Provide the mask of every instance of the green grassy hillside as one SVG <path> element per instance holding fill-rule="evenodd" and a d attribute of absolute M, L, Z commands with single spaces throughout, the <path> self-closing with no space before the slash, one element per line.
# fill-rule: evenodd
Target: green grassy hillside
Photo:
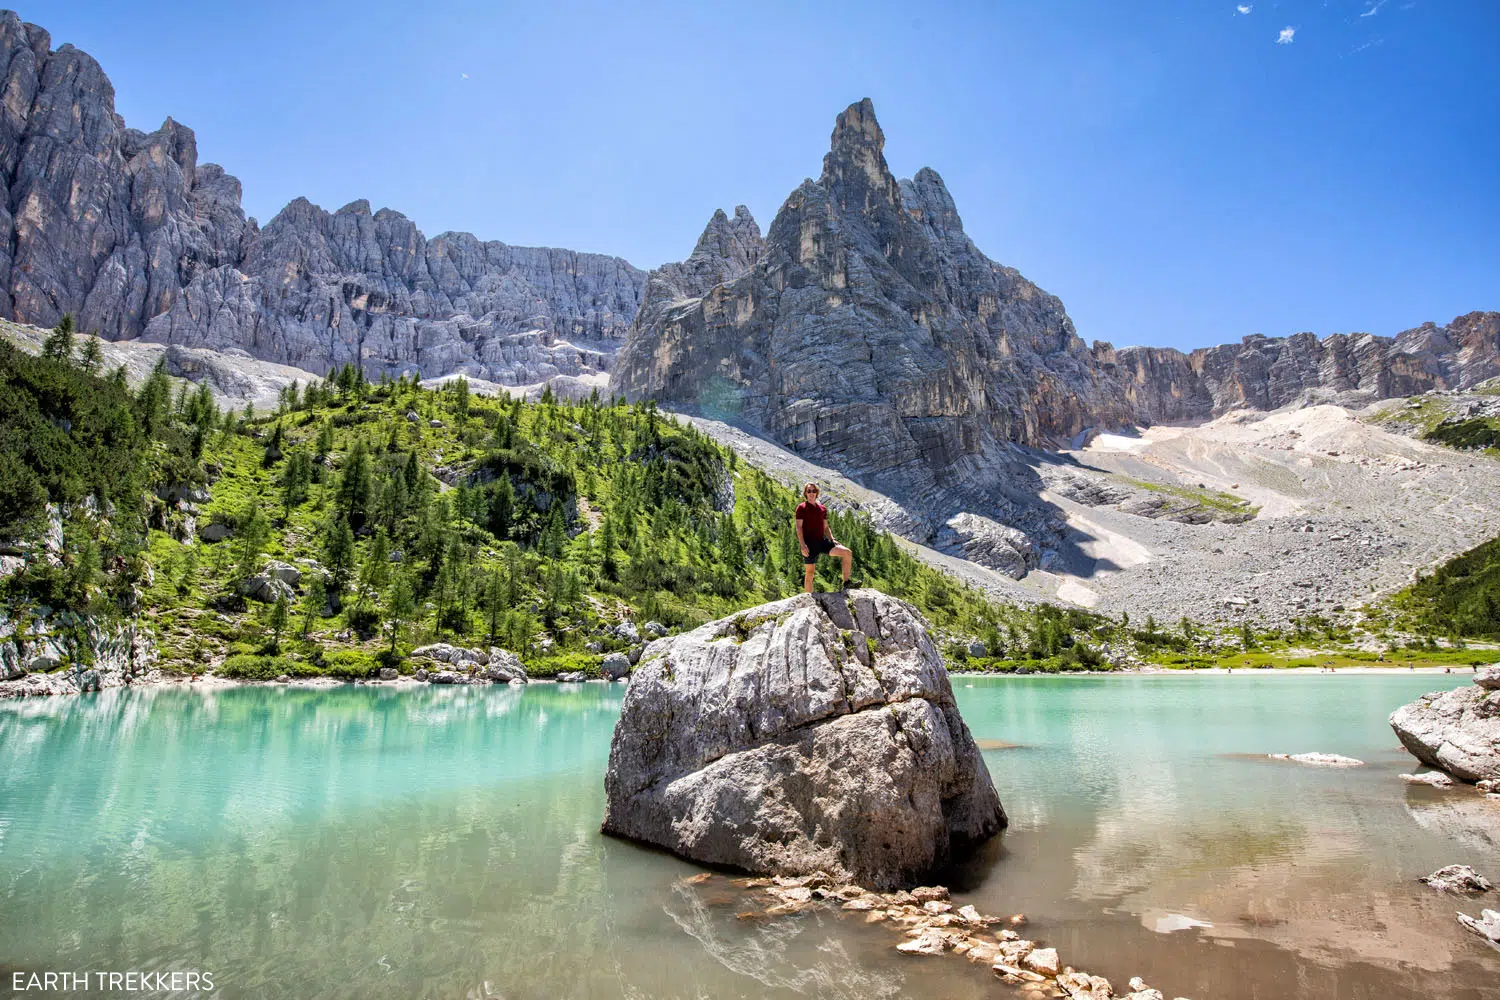
<path fill-rule="evenodd" d="M 1392 605 L 1414 628 L 1441 635 L 1500 639 L 1500 537 L 1484 543 L 1450 560 L 1402 591 L 1393 598 Z"/>
<path fill-rule="evenodd" d="M 372 386 L 350 367 L 325 383 L 289 388 L 276 413 L 219 413 L 207 393 L 157 373 L 133 391 L 120 373 L 104 375 L 70 344 L 57 344 L 37 358 L 0 343 L 0 547 L 29 555 L 24 569 L 0 582 L 0 601 L 23 621 L 50 608 L 142 618 L 155 627 L 167 666 L 188 672 L 228 657 L 218 672 L 244 676 L 327 673 L 361 677 L 427 641 L 499 645 L 519 653 L 534 673 L 596 668 L 600 654 L 626 645 L 599 630 L 628 617 L 680 629 L 801 590 L 802 563 L 792 526 L 793 493 L 718 444 L 654 409 L 594 398 L 579 402 L 477 397 L 461 379 L 436 392 L 403 379 Z M 989 636 L 990 651 L 1045 669 L 1096 665 L 1085 637 L 1108 622 L 1082 612 L 1010 609 L 918 561 L 857 514 L 834 512 L 833 532 L 853 549 L 864 584 L 912 601 L 945 636 Z M 301 575 L 294 588 L 262 585 L 268 561 L 285 562 Z M 62 545 L 43 557 L 49 513 L 62 512 Z M 824 559 L 819 586 L 837 587 L 836 564 Z"/>

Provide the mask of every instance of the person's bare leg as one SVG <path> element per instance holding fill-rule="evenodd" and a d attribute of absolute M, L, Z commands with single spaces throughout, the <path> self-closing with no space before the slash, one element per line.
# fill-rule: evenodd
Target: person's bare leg
<path fill-rule="evenodd" d="M 846 547 L 841 545 L 837 545 L 831 550 L 831 554 L 840 559 L 842 564 L 842 579 L 846 582 L 850 580 L 852 568 L 852 551 Z"/>
<path fill-rule="evenodd" d="M 815 573 L 816 569 L 815 564 L 805 563 L 804 584 L 804 591 L 810 594 L 813 590 Z"/>

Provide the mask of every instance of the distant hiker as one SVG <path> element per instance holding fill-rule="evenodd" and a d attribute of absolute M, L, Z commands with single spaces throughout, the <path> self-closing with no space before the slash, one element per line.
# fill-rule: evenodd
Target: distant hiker
<path fill-rule="evenodd" d="M 819 488 L 813 483 L 807 483 L 803 490 L 804 502 L 798 505 L 795 512 L 796 533 L 805 566 L 804 590 L 809 593 L 813 591 L 817 557 L 825 553 L 841 560 L 843 586 L 845 590 L 858 584 L 851 584 L 852 550 L 838 543 L 832 535 L 827 522 L 827 508 L 818 502 Z"/>

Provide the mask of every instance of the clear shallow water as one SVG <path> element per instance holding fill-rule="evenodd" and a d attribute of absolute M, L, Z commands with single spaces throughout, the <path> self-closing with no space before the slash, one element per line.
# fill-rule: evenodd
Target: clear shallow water
<path fill-rule="evenodd" d="M 910 960 L 892 952 L 892 932 L 827 914 L 754 925 L 677 881 L 697 868 L 656 852 L 601 837 L 602 777 L 622 689 L 595 684 L 569 688 L 240 688 L 214 692 L 128 691 L 0 706 L 0 990 L 15 971 L 202 969 L 223 997 L 486 997 L 642 997 L 972 997 L 1006 995 L 988 972 L 957 959 Z M 1396 776 L 1412 767 L 1384 720 L 1398 704 L 1463 677 L 1403 676 L 954 678 L 956 693 L 975 737 L 1021 744 L 984 753 L 1013 825 L 978 857 L 946 876 L 961 898 L 991 912 L 1022 912 L 1067 961 L 1120 983 L 1137 973 L 1168 993 L 1203 1000 L 1478 998 L 1500 994 L 1500 956 L 1460 929 L 1452 914 L 1465 902 L 1439 896 L 1414 881 L 1442 864 L 1461 862 L 1500 876 L 1500 814 L 1471 792 L 1406 788 Z M 1250 756 L 1306 750 L 1341 752 L 1371 763 L 1353 770 L 1310 768 Z M 1190 922 L 1212 925 L 1168 934 L 1157 931 Z"/>

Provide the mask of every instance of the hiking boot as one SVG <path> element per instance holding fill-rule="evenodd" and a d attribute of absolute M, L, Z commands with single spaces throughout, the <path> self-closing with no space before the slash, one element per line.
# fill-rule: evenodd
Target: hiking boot
<path fill-rule="evenodd" d="M 851 590 L 860 588 L 864 585 L 860 579 L 852 578 L 843 581 L 841 588 L 842 593 Z"/>

